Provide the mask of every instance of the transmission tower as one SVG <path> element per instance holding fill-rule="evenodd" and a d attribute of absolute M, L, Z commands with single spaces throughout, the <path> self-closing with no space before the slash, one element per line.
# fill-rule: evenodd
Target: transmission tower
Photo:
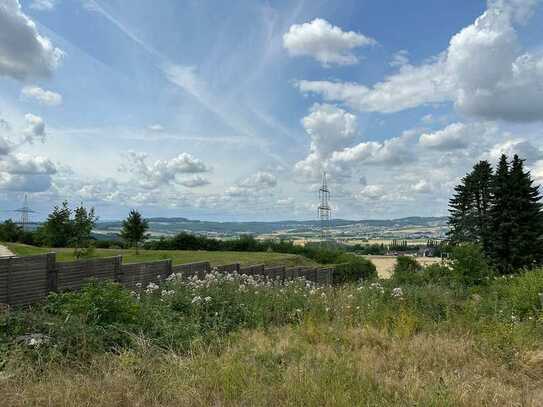
<path fill-rule="evenodd" d="M 318 208 L 318 215 L 320 220 L 321 226 L 321 237 L 324 242 L 327 237 L 327 231 L 330 226 L 331 210 L 329 204 L 330 192 L 327 186 L 326 173 L 324 171 L 322 181 L 322 185 L 319 190 L 319 194 L 320 204 Z"/>
<path fill-rule="evenodd" d="M 34 213 L 36 212 L 28 207 L 28 201 L 27 194 L 25 194 L 24 199 L 23 206 L 20 208 L 13 211 L 16 212 L 20 213 L 20 219 L 19 223 L 24 231 L 26 229 L 29 222 L 29 214 Z"/>

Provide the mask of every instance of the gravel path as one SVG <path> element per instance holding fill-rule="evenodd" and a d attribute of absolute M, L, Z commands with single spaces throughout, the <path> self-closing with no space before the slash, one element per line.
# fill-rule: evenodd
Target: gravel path
<path fill-rule="evenodd" d="M 14 256 L 14 254 L 6 247 L 2 245 L 0 245 L 0 257 L 7 257 Z"/>

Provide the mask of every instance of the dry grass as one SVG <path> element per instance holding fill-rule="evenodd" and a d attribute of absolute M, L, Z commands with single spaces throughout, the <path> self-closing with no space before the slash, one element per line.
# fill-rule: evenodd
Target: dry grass
<path fill-rule="evenodd" d="M 139 350 L 99 357 L 85 369 L 48 368 L 46 373 L 29 375 L 24 366 L 11 378 L 0 379 L 1 404 L 8 406 L 205 406 L 273 405 L 344 406 L 358 405 L 389 406 L 393 405 L 460 406 L 543 406 L 542 375 L 543 361 L 542 352 L 526 354 L 524 365 L 514 370 L 506 368 L 495 358 L 482 354 L 470 338 L 431 334 L 401 335 L 397 333 L 389 334 L 372 328 L 320 325 L 307 322 L 299 327 L 287 327 L 264 331 L 246 331 L 211 349 L 200 348 L 185 356 L 154 350 L 143 342 Z"/>
<path fill-rule="evenodd" d="M 378 274 L 380 278 L 390 278 L 396 263 L 397 256 L 388 256 L 370 255 L 366 255 L 362 256 L 368 259 L 376 266 Z M 437 257 L 416 257 L 415 260 L 424 266 L 441 262 L 441 258 Z"/>

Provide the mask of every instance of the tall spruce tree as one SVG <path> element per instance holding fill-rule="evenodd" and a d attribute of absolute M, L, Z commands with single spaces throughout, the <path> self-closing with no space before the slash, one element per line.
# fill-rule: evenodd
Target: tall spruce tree
<path fill-rule="evenodd" d="M 541 264 L 543 257 L 543 216 L 538 187 L 533 185 L 533 181 L 529 171 L 524 171 L 523 162 L 516 154 L 511 164 L 509 176 L 511 189 L 509 200 L 511 208 L 512 220 L 512 226 L 510 256 L 510 267 L 514 269 L 531 266 L 537 264 Z"/>
<path fill-rule="evenodd" d="M 511 243 L 514 226 L 514 218 L 513 207 L 511 204 L 511 194 L 512 190 L 509 169 L 509 163 L 505 154 L 501 155 L 492 183 L 492 195 L 493 199 L 492 206 L 490 213 L 490 230 L 492 238 L 490 246 L 490 258 L 495 265 L 497 270 L 502 273 L 508 273 L 512 271 L 511 250 Z"/>
<path fill-rule="evenodd" d="M 463 178 L 461 183 L 455 189 L 455 194 L 449 203 L 450 210 L 449 223 L 449 232 L 448 236 L 452 243 L 456 244 L 462 242 L 472 242 L 481 244 L 485 252 L 489 252 L 489 213 L 491 205 L 491 194 L 492 166 L 486 161 L 481 161 L 474 166 L 472 171 Z"/>

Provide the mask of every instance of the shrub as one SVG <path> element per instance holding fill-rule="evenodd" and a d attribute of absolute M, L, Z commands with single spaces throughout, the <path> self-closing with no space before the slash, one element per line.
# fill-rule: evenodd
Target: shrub
<path fill-rule="evenodd" d="M 412 257 L 408 256 L 399 256 L 396 261 L 396 264 L 394 268 L 392 277 L 393 281 L 397 284 L 418 284 L 422 282 L 422 268 L 420 264 Z"/>
<path fill-rule="evenodd" d="M 91 281 L 78 293 L 72 293 L 52 294 L 48 297 L 46 309 L 50 312 L 67 317 L 75 316 L 83 318 L 86 322 L 95 325 L 105 326 L 115 324 L 128 324 L 135 323 L 138 312 L 139 304 L 131 294 L 119 284 L 107 281 Z"/>
<path fill-rule="evenodd" d="M 465 244 L 454 247 L 452 251 L 451 272 L 451 282 L 455 285 L 461 285 L 468 286 L 480 284 L 486 282 L 492 274 L 491 269 L 486 259 L 480 246 L 473 244 Z"/>
<path fill-rule="evenodd" d="M 333 284 L 339 284 L 351 282 L 357 282 L 361 280 L 370 280 L 377 277 L 377 273 L 375 265 L 369 260 L 363 257 L 349 254 L 343 254 L 337 258 L 338 263 L 335 267 L 335 271 L 333 275 Z"/>

